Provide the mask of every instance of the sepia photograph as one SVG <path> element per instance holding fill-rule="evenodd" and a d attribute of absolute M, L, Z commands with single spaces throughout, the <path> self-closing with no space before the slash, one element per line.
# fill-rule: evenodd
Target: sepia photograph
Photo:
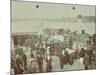
<path fill-rule="evenodd" d="M 11 64 L 11 74 L 30 74 L 39 73 L 58 72 L 71 71 L 90 70 L 95 70 L 96 68 L 96 6 L 94 5 L 88 5 L 59 3 L 40 2 L 30 1 L 22 1 L 12 0 L 11 3 Z"/>

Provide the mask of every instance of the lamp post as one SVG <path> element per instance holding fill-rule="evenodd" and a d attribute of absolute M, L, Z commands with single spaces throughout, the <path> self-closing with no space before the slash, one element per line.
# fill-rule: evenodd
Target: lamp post
<path fill-rule="evenodd" d="M 39 27 L 39 33 L 38 31 L 39 35 L 43 34 L 42 31 L 44 27 L 43 23 L 43 19 L 42 21 L 41 19 Z"/>
<path fill-rule="evenodd" d="M 81 35 L 82 27 L 82 15 L 79 14 L 77 17 L 78 18 L 78 22 L 80 26 L 80 33 Z"/>

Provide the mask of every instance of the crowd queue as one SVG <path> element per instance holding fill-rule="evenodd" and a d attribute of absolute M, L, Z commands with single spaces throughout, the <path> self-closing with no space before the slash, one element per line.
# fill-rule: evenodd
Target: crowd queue
<path fill-rule="evenodd" d="M 90 65 L 94 62 L 96 61 L 95 56 L 96 56 L 95 53 L 95 43 L 96 45 L 95 39 L 95 35 L 91 36 L 91 37 L 89 36 L 88 38 L 90 39 L 86 41 L 87 45 L 87 47 L 82 47 L 81 46 L 80 51 L 77 47 L 76 50 L 73 50 L 73 44 L 70 42 L 74 42 L 72 41 L 74 40 L 70 39 L 69 40 L 70 43 L 66 44 L 65 41 L 58 43 L 60 42 L 56 42 L 53 40 L 54 41 L 49 41 L 49 43 L 46 42 L 46 39 L 44 42 L 40 36 L 38 39 L 38 36 L 33 36 L 35 37 L 34 42 L 33 44 L 33 40 L 29 38 L 24 38 L 24 40 L 23 39 L 19 40 L 18 39 L 19 38 L 14 38 L 14 49 L 10 52 L 12 53 L 11 60 L 11 73 L 14 74 L 21 74 L 28 73 L 47 72 L 51 72 L 52 70 L 52 64 L 53 56 L 55 56 L 59 57 L 60 61 L 60 68 L 63 69 L 64 67 L 64 65 L 68 64 L 73 65 L 74 61 L 75 60 L 79 59 L 83 59 L 82 64 L 83 62 L 84 68 L 85 70 L 92 69 Z M 44 70 L 44 65 L 43 67 L 44 62 L 46 64 L 45 71 Z M 21 42 L 19 44 L 18 40 L 19 41 Z M 43 38 L 43 35 L 42 36 Z M 24 45 L 23 43 L 24 42 Z"/>

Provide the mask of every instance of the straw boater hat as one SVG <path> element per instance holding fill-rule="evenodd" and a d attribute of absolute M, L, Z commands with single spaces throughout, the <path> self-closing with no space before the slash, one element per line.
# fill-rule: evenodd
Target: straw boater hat
<path fill-rule="evenodd" d="M 30 62 L 35 62 L 36 61 L 33 57 L 32 59 L 31 57 Z"/>
<path fill-rule="evenodd" d="M 69 48 L 66 48 L 66 51 L 69 51 Z"/>
<path fill-rule="evenodd" d="M 87 50 L 87 47 L 84 47 L 84 50 Z"/>
<path fill-rule="evenodd" d="M 47 49 L 50 49 L 50 46 L 48 46 Z"/>

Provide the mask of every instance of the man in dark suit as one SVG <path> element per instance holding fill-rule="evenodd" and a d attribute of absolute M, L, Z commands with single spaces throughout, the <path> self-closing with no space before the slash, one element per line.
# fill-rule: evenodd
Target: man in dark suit
<path fill-rule="evenodd" d="M 47 55 L 46 60 L 47 65 L 46 66 L 46 70 L 47 72 L 51 72 L 52 68 L 52 59 L 50 55 L 51 54 Z"/>
<path fill-rule="evenodd" d="M 39 53 L 38 52 L 37 58 L 37 62 L 39 66 L 39 71 L 42 72 L 43 70 L 43 58 L 41 54 Z"/>
<path fill-rule="evenodd" d="M 89 62 L 89 56 L 86 54 L 85 54 L 83 62 L 85 70 L 88 70 Z"/>
<path fill-rule="evenodd" d="M 24 70 L 24 64 L 22 58 L 18 55 L 16 55 L 15 63 L 14 66 L 14 70 L 15 74 L 23 74 Z"/>

